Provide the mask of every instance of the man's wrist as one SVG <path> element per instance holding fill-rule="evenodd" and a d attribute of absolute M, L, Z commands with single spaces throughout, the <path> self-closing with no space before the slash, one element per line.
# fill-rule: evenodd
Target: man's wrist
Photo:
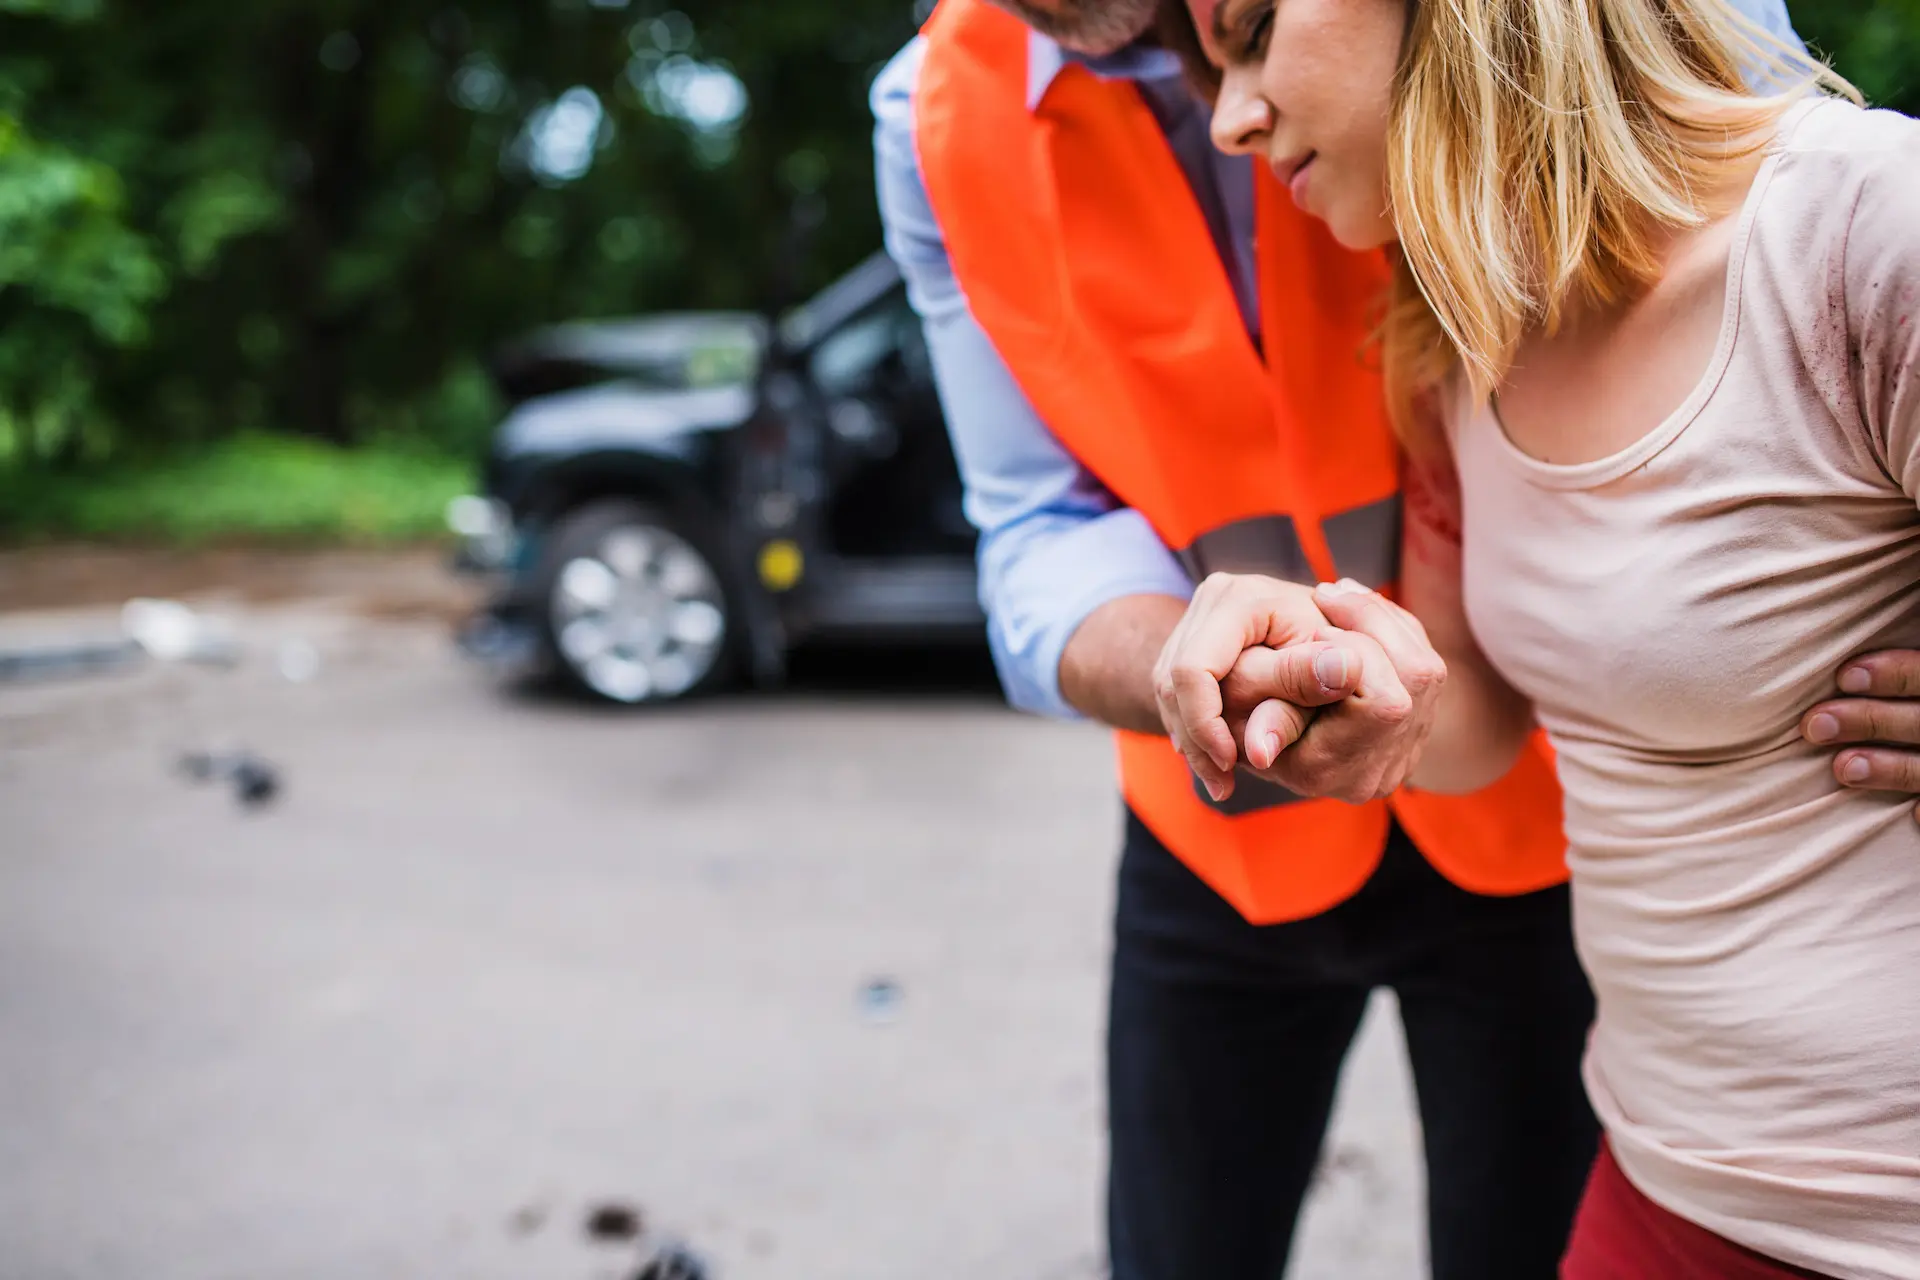
<path fill-rule="evenodd" d="M 1153 690 L 1153 669 L 1163 649 L 1184 615 L 1189 602 L 1169 595 L 1144 594 L 1121 597 L 1107 602 L 1092 611 L 1069 638 L 1059 665 L 1060 693 L 1065 702 L 1084 715 L 1120 729 L 1153 734 L 1164 732 Z"/>

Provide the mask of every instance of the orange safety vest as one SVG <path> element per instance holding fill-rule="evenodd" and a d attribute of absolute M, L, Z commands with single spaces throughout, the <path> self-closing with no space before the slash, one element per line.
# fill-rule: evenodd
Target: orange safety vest
<path fill-rule="evenodd" d="M 1295 206 L 1264 164 L 1257 166 L 1259 285 L 1265 355 L 1251 341 L 1203 213 L 1157 122 L 1133 85 L 1066 66 L 1035 110 L 1027 105 L 1029 32 L 1017 19 L 979 0 L 942 0 L 923 30 L 927 43 L 914 102 L 917 151 L 926 188 L 969 307 L 1054 435 L 1116 495 L 1143 515 L 1197 578 L 1213 571 L 1261 572 L 1306 583 L 1346 576 L 1391 590 L 1399 555 L 1398 460 L 1377 375 L 1361 359 L 1388 270 L 1381 255 L 1349 253 Z M 1560 796 L 1544 741 L 1537 738 L 1507 779 L 1471 797 L 1405 792 L 1366 806 L 1303 797 L 1243 775 L 1230 801 L 1214 805 L 1163 736 L 1120 734 L 1122 788 L 1133 812 L 1190 868 L 1255 924 L 1320 914 L 1355 893 L 1378 867 L 1392 812 L 1430 861 L 1459 887 L 1493 896 L 1531 892 L 1566 879 Z"/>

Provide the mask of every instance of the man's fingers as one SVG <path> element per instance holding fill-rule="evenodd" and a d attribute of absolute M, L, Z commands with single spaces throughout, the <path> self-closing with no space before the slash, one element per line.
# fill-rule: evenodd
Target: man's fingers
<path fill-rule="evenodd" d="M 1367 759 L 1377 756 L 1385 744 L 1394 744 L 1416 713 L 1415 700 L 1400 684 L 1385 650 L 1372 637 L 1359 633 L 1337 632 L 1342 647 L 1351 647 L 1362 659 L 1361 687 L 1352 698 L 1317 711 L 1308 733 L 1286 753 L 1274 780 L 1304 794 L 1342 799 L 1357 803 L 1380 795 L 1379 771 L 1366 768 Z"/>
<path fill-rule="evenodd" d="M 1811 744 L 1825 746 L 1855 743 L 1876 743 L 1920 747 L 1920 702 L 1884 700 L 1865 698 L 1846 698 L 1819 704 L 1802 718 L 1802 734 Z"/>
<path fill-rule="evenodd" d="M 1238 713 L 1246 717 L 1240 736 L 1247 764 L 1257 770 L 1265 770 L 1304 733 L 1312 717 L 1304 708 L 1320 707 L 1344 699 L 1358 688 L 1362 663 L 1359 653 L 1337 644 L 1309 643 L 1277 649 L 1259 647 L 1245 651 L 1222 687 L 1229 715 Z"/>
<path fill-rule="evenodd" d="M 1163 713 L 1171 713 L 1169 728 L 1193 748 L 1202 752 L 1218 771 L 1231 771 L 1237 758 L 1233 737 L 1224 719 L 1224 700 L 1220 682 L 1231 663 L 1217 676 L 1208 666 L 1197 666 L 1176 659 L 1168 675 L 1168 687 L 1171 697 L 1170 709 L 1163 696 Z"/>
<path fill-rule="evenodd" d="M 1345 705 L 1349 710 L 1360 713 L 1363 718 L 1384 718 L 1390 721 L 1413 710 L 1413 698 L 1386 649 L 1373 636 L 1357 631 L 1330 630 L 1323 634 L 1323 642 L 1336 644 L 1359 659 L 1359 672 L 1354 691 Z"/>
<path fill-rule="evenodd" d="M 1834 761 L 1835 776 L 1844 785 L 1852 789 L 1889 791 L 1920 795 L 1920 754 L 1885 748 L 1864 748 L 1842 751 Z"/>
<path fill-rule="evenodd" d="M 1381 597 L 1387 606 L 1417 637 L 1422 644 L 1431 646 L 1431 638 L 1425 626 L 1417 616 L 1398 603 Z"/>
<path fill-rule="evenodd" d="M 1220 577 L 1206 581 L 1166 647 L 1156 671 L 1156 698 L 1166 728 L 1185 749 L 1199 748 L 1214 767 L 1213 772 L 1231 772 L 1237 757 L 1231 733 L 1222 718 L 1224 706 L 1219 686 L 1251 642 L 1250 633 L 1257 626 L 1253 611 L 1245 606 L 1236 608 Z"/>
<path fill-rule="evenodd" d="M 1266 699 L 1278 699 L 1302 707 L 1324 706 L 1349 696 L 1359 688 L 1362 663 L 1360 653 L 1338 643 L 1312 642 L 1279 648 L 1257 647 L 1245 650 L 1222 686 L 1228 707 L 1244 709 Z"/>
<path fill-rule="evenodd" d="M 1260 575 L 1211 573 L 1195 591 L 1193 614 L 1223 617 L 1236 623 L 1241 648 L 1262 644 L 1278 647 L 1304 640 L 1326 620 L 1315 602 L 1312 589 L 1295 582 Z"/>
<path fill-rule="evenodd" d="M 1233 791 L 1233 774 L 1231 770 L 1222 770 L 1215 765 L 1205 751 L 1176 731 L 1168 735 L 1172 749 L 1181 756 L 1190 770 L 1216 801 L 1226 799 Z"/>
<path fill-rule="evenodd" d="M 1156 667 L 1154 693 L 1164 727 L 1211 795 L 1220 800 L 1231 793 L 1242 752 L 1235 730 L 1245 731 L 1243 717 L 1255 699 L 1235 706 L 1231 724 L 1222 685 L 1250 646 L 1283 646 L 1302 641 L 1326 622 L 1308 587 L 1255 575 L 1213 574 L 1199 585 L 1188 611 L 1167 644 Z"/>
<path fill-rule="evenodd" d="M 1189 740 L 1184 748 L 1184 754 L 1190 769 L 1215 801 L 1222 801 L 1230 797 L 1234 788 L 1234 771 L 1231 766 L 1223 768 L 1215 763 L 1209 751 Z"/>
<path fill-rule="evenodd" d="M 1252 575 L 1214 574 L 1202 582 L 1189 609 L 1163 654 L 1157 697 L 1165 720 L 1178 720 L 1188 741 L 1202 750 L 1218 770 L 1230 777 L 1239 757 L 1232 733 L 1224 721 L 1220 686 L 1249 646 L 1304 638 L 1307 631 L 1325 621 L 1308 592 L 1298 585 Z"/>
<path fill-rule="evenodd" d="M 1190 769 L 1216 801 L 1225 799 L 1233 790 L 1233 772 L 1231 763 L 1224 767 L 1216 762 L 1211 752 L 1196 739 L 1181 715 L 1176 704 L 1164 698 L 1161 702 L 1162 720 L 1174 749 L 1182 755 Z M 1228 744 L 1232 745 L 1232 735 L 1228 729 Z"/>
<path fill-rule="evenodd" d="M 1327 619 L 1336 626 L 1372 637 L 1385 651 L 1402 685 L 1409 693 L 1423 693 L 1445 680 L 1445 664 L 1429 643 L 1423 630 L 1406 614 L 1377 593 L 1350 581 L 1321 585 L 1315 597 Z"/>
<path fill-rule="evenodd" d="M 1842 667 L 1837 677 L 1838 688 L 1844 695 L 1888 698 L 1920 698 L 1920 650 L 1885 650 L 1855 658 Z"/>
<path fill-rule="evenodd" d="M 1249 715 L 1244 732 L 1247 762 L 1254 770 L 1269 770 L 1283 752 L 1300 740 L 1312 718 L 1312 713 L 1288 702 L 1270 699 L 1257 705 Z"/>

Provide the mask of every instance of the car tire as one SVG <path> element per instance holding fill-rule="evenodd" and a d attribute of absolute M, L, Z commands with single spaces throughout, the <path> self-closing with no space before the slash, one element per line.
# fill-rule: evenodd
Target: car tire
<path fill-rule="evenodd" d="M 624 498 L 595 501 L 563 516 L 553 527 L 534 592 L 547 663 L 565 685 L 598 699 L 623 704 L 663 703 L 712 690 L 730 681 L 735 669 L 735 615 L 705 538 L 658 507 Z"/>

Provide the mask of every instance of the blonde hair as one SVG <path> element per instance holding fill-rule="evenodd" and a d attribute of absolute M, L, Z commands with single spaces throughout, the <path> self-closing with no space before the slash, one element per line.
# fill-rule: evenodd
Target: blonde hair
<path fill-rule="evenodd" d="M 1823 90 L 1859 101 L 1856 90 L 1827 67 L 1792 50 L 1720 0 L 1414 0 L 1391 109 L 1388 172 L 1390 208 L 1399 236 L 1399 261 L 1381 336 L 1388 397 L 1403 437 L 1419 441 L 1419 406 L 1458 374 L 1483 395 L 1503 380 L 1522 336 L 1536 328 L 1554 331 L 1572 303 L 1605 305 L 1627 299 L 1656 280 L 1667 235 L 1705 222 L 1729 178 L 1770 144 L 1782 115 L 1807 93 Z M 1774 89 L 1757 97 L 1749 79 Z"/>

